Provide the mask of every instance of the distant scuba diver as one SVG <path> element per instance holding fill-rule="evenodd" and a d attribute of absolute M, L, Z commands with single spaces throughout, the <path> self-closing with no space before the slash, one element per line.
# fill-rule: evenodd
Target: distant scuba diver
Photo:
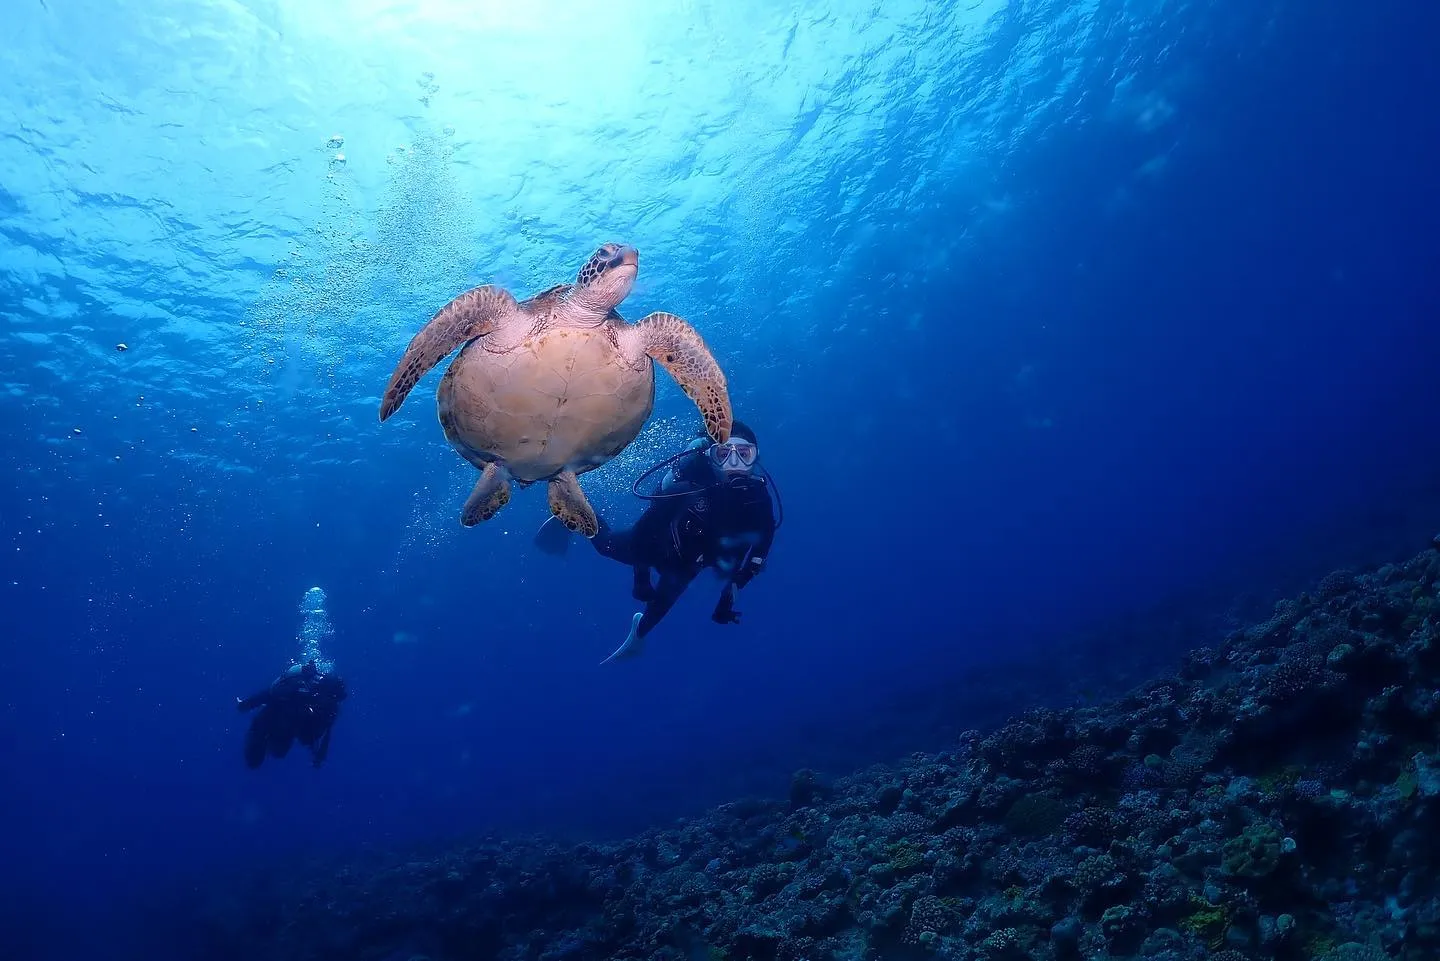
<path fill-rule="evenodd" d="M 261 708 L 252 719 L 245 741 L 244 752 L 247 767 L 257 769 L 268 754 L 278 759 L 286 755 L 296 740 L 312 752 L 313 765 L 319 767 L 328 755 L 333 725 L 338 715 L 340 703 L 347 695 L 345 681 L 335 673 L 321 673 L 315 660 L 311 659 L 304 664 L 292 665 L 266 688 L 247 697 L 236 699 L 237 709 L 242 713 Z"/>
<path fill-rule="evenodd" d="M 736 591 L 744 587 L 763 569 L 783 515 L 778 489 L 767 471 L 760 465 L 755 434 L 745 423 L 735 420 L 727 443 L 717 445 L 705 437 L 698 438 L 685 450 L 651 467 L 632 484 L 632 492 L 651 502 L 632 528 L 615 531 L 600 518 L 598 533 L 589 540 L 599 554 L 633 567 L 633 597 L 646 603 L 645 610 L 634 615 L 629 633 L 620 647 L 602 663 L 638 656 L 650 631 L 654 629 L 700 571 L 711 566 L 726 580 L 711 619 L 720 624 L 738 623 L 741 612 L 734 609 Z M 541 550 L 553 554 L 564 553 L 571 533 L 555 518 L 544 523 L 534 541 Z M 641 494 L 638 485 L 662 470 L 666 472 L 657 493 Z M 658 584 L 651 584 L 651 568 L 659 574 Z"/>

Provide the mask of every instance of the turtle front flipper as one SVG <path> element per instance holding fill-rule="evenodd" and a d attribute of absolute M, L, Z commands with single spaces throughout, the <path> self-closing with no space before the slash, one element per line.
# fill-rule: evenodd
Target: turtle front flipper
<path fill-rule="evenodd" d="M 599 526 L 596 514 L 580 488 L 577 476 L 572 470 L 566 470 L 550 480 L 548 487 L 548 500 L 551 512 L 571 531 L 592 539 L 598 532 Z"/>
<path fill-rule="evenodd" d="M 490 285 L 474 288 L 456 297 L 433 316 L 421 330 L 414 335 L 391 377 L 383 396 L 379 415 L 382 423 L 397 410 L 418 381 L 442 359 L 457 347 L 469 340 L 492 332 L 506 317 L 518 308 L 516 300 L 506 289 Z"/>
<path fill-rule="evenodd" d="M 680 317 L 664 312 L 653 312 L 642 319 L 632 328 L 640 339 L 645 353 L 667 370 L 697 406 L 704 419 L 707 434 L 717 443 L 725 443 L 729 438 L 733 418 L 725 375 L 697 331 Z"/>
<path fill-rule="evenodd" d="M 472 527 L 495 516 L 511 499 L 509 471 L 492 461 L 486 465 L 463 507 L 460 520 L 463 526 Z"/>

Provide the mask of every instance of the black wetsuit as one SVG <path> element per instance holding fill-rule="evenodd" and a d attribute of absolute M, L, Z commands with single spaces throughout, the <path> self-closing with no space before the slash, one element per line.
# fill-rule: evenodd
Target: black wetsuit
<path fill-rule="evenodd" d="M 762 472 L 718 480 L 701 453 L 676 466 L 675 479 L 682 486 L 696 488 L 692 493 L 655 499 L 630 530 L 613 530 L 601 522 L 601 529 L 590 542 L 600 554 L 631 566 L 634 572 L 633 596 L 647 604 L 635 633 L 640 639 L 655 627 L 701 570 L 712 566 L 728 577 L 711 619 L 723 624 L 737 622 L 740 614 L 733 607 L 735 590 L 748 584 L 768 558 L 777 522 L 767 481 Z M 652 586 L 650 569 L 657 571 L 659 581 Z"/>
<path fill-rule="evenodd" d="M 311 750 L 314 766 L 320 766 L 327 756 L 333 725 L 338 715 L 340 702 L 346 698 L 346 684 L 338 675 L 318 673 L 311 663 L 300 669 L 292 669 L 283 674 L 268 687 L 245 698 L 237 698 L 237 709 L 243 712 L 261 708 L 252 720 L 246 737 L 244 751 L 247 766 L 253 769 L 261 766 L 267 754 L 276 758 L 283 758 L 296 740 Z"/>

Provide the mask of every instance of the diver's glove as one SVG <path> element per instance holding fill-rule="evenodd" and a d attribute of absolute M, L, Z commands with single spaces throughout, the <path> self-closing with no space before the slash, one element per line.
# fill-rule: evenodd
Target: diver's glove
<path fill-rule="evenodd" d="M 733 609 L 735 586 L 730 583 L 723 592 L 712 615 L 712 620 L 719 624 L 739 623 L 741 612 Z"/>
<path fill-rule="evenodd" d="M 742 612 L 728 608 L 722 609 L 718 607 L 712 615 L 712 620 L 719 624 L 739 624 Z"/>

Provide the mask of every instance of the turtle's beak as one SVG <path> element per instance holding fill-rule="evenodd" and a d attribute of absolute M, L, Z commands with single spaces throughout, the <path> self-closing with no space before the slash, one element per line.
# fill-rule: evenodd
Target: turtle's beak
<path fill-rule="evenodd" d="M 638 251 L 635 247 L 627 245 L 621 245 L 609 262 L 608 266 L 612 268 L 622 266 L 638 267 Z"/>

